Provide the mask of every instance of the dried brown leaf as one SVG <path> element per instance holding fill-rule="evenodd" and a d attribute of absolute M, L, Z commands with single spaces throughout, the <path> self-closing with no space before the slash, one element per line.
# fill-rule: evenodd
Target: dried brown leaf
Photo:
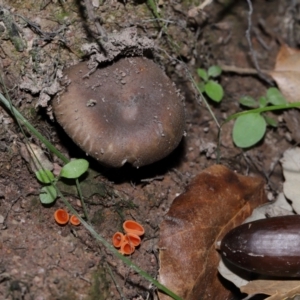
<path fill-rule="evenodd" d="M 289 297 L 293 297 L 295 295 L 300 294 L 300 280 L 256 280 L 251 282 L 246 285 L 241 287 L 241 292 L 249 294 L 256 294 L 261 293 L 259 294 L 273 295 L 265 300 L 280 300 L 285 299 Z"/>
<path fill-rule="evenodd" d="M 300 131 L 298 130 L 300 127 L 300 111 L 295 109 L 291 109 L 283 112 L 283 117 L 286 125 L 290 133 L 292 138 L 296 143 L 296 144 L 300 144 Z"/>
<path fill-rule="evenodd" d="M 215 248 L 215 242 L 223 236 L 227 231 L 241 223 L 244 219 L 250 215 L 254 207 L 266 202 L 264 191 L 264 183 L 262 179 L 239 175 L 223 166 L 215 165 L 201 172 L 186 189 L 188 190 L 174 200 L 170 209 L 160 227 L 160 270 L 159 281 L 186 300 L 228 299 L 230 292 L 223 287 L 217 275 L 217 268 L 219 261 L 219 256 Z M 165 295 L 160 295 L 160 300 L 171 299 Z"/>
<path fill-rule="evenodd" d="M 281 47 L 277 55 L 276 62 L 274 70 L 269 72 L 270 76 L 275 80 L 282 93 L 288 102 L 300 102 L 300 51 L 296 49 L 291 48 L 284 44 Z"/>

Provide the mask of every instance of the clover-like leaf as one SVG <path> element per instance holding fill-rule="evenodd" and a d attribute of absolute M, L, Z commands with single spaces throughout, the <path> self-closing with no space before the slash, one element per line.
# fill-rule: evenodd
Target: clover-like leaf
<path fill-rule="evenodd" d="M 46 184 L 48 184 L 54 181 L 55 178 L 53 174 L 50 170 L 46 169 L 43 169 L 36 171 L 35 174 L 38 180 L 43 183 Z"/>
<path fill-rule="evenodd" d="M 208 79 L 208 75 L 205 69 L 198 68 L 197 71 L 198 76 L 206 82 Z"/>
<path fill-rule="evenodd" d="M 254 145 L 262 139 L 266 131 L 266 122 L 264 118 L 260 114 L 256 113 L 251 113 L 239 116 L 236 120 L 233 129 L 233 140 L 236 145 L 241 148 L 245 148 L 250 147 Z"/>
<path fill-rule="evenodd" d="M 268 101 L 266 97 L 263 96 L 258 99 L 260 109 L 261 108 L 266 107 L 268 103 Z"/>
<path fill-rule="evenodd" d="M 281 93 L 277 88 L 273 87 L 267 90 L 267 96 L 268 102 L 274 105 L 279 105 L 286 104 L 287 102 L 283 95 Z"/>
<path fill-rule="evenodd" d="M 221 67 L 220 67 L 216 65 L 212 66 L 208 69 L 208 75 L 209 77 L 213 77 L 213 78 L 217 77 L 221 75 L 222 71 Z"/>
<path fill-rule="evenodd" d="M 273 118 L 266 116 L 264 116 L 265 119 L 267 123 L 267 125 L 277 128 L 275 127 L 278 127 L 278 125 L 277 121 Z"/>
<path fill-rule="evenodd" d="M 247 96 L 242 96 L 244 97 L 241 97 L 239 102 L 241 103 L 239 104 L 245 105 L 243 106 L 254 108 L 258 107 L 258 103 L 253 97 Z"/>
<path fill-rule="evenodd" d="M 50 186 L 44 186 L 40 191 L 40 196 L 39 194 L 40 200 L 43 204 L 50 204 L 54 202 L 57 197 L 57 192 L 55 188 L 53 186 L 49 185 Z"/>
<path fill-rule="evenodd" d="M 205 83 L 203 81 L 199 83 L 198 82 L 197 86 L 201 93 L 204 93 L 205 91 Z"/>
<path fill-rule="evenodd" d="M 205 85 L 205 91 L 208 96 L 214 101 L 216 102 L 220 102 L 222 99 L 224 95 L 224 92 L 222 86 L 216 82 L 212 80 L 209 80 Z"/>
<path fill-rule="evenodd" d="M 60 175 L 62 177 L 70 179 L 74 179 L 78 178 L 88 170 L 89 164 L 87 160 L 83 159 L 78 159 L 71 161 L 64 166 L 63 167 L 61 170 Z"/>

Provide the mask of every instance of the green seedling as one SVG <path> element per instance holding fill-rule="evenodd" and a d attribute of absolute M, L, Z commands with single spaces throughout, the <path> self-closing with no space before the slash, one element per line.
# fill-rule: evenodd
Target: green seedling
<path fill-rule="evenodd" d="M 216 78 L 220 76 L 222 72 L 222 69 L 218 66 L 214 65 L 216 66 L 212 66 L 207 70 L 199 68 L 198 67 L 197 72 L 198 76 L 203 80 L 199 83 L 198 82 L 198 87 L 201 92 L 201 93 L 205 93 L 210 99 L 218 103 L 223 99 L 224 93 L 223 87 L 218 83 L 214 80 Z"/>
<path fill-rule="evenodd" d="M 53 173 L 49 170 L 45 169 L 38 170 L 35 174 L 38 180 L 46 186 L 41 188 L 39 198 L 40 196 L 40 201 L 44 204 L 51 204 L 56 200 L 57 196 L 57 192 L 56 185 L 57 181 L 61 178 L 74 179 L 76 180 L 88 170 L 89 164 L 85 159 L 77 159 L 71 161 L 65 165 L 61 170 L 59 176 L 55 177 Z"/>
<path fill-rule="evenodd" d="M 277 127 L 277 121 L 267 116 L 263 113 L 259 112 L 253 112 L 249 111 L 249 113 L 244 115 L 240 115 L 236 120 L 234 125 L 232 134 L 234 143 L 241 148 L 247 148 L 252 146 L 259 142 L 264 136 L 266 131 L 267 126 Z M 270 108 L 282 105 L 288 105 L 284 97 L 277 88 L 272 87 L 268 89 L 265 96 L 261 97 L 257 100 L 249 96 L 245 96 L 240 99 L 240 104 L 246 107 L 255 109 L 259 108 L 263 109 L 268 107 Z"/>

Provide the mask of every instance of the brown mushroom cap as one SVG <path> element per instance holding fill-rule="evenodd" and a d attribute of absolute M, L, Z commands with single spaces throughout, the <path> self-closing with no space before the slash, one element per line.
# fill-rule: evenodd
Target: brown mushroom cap
<path fill-rule="evenodd" d="M 111 65 L 98 69 L 87 78 L 83 78 L 89 71 L 86 63 L 82 62 L 67 69 L 65 73 L 70 80 L 70 84 L 66 88 L 65 92 L 53 101 L 54 112 L 58 121 L 71 138 L 87 153 L 106 165 L 114 167 L 120 167 L 128 162 L 137 167 L 153 163 L 167 156 L 179 143 L 184 133 L 185 117 L 183 102 L 171 81 L 155 63 L 148 59 L 139 57 L 121 59 Z"/>

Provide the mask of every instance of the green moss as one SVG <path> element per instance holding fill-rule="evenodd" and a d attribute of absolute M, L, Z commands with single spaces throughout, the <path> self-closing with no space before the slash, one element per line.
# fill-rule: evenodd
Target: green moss
<path fill-rule="evenodd" d="M 63 23 L 65 18 L 70 16 L 70 13 L 65 11 L 59 11 L 61 12 L 57 12 L 54 16 L 54 18 L 57 22 L 62 23 Z"/>
<path fill-rule="evenodd" d="M 96 225 L 100 225 L 104 220 L 104 216 L 103 211 L 102 209 L 98 209 L 93 215 L 93 217 L 91 219 L 92 224 Z"/>
<path fill-rule="evenodd" d="M 31 197 L 30 202 L 30 210 L 35 210 L 35 208 L 40 208 L 40 201 L 39 197 L 36 196 L 32 196 L 34 197 Z"/>
<path fill-rule="evenodd" d="M 107 273 L 105 269 L 101 266 L 99 266 L 97 270 L 92 274 L 92 286 L 91 286 L 87 300 L 105 300 L 109 298 L 110 290 L 110 283 L 107 278 Z"/>

